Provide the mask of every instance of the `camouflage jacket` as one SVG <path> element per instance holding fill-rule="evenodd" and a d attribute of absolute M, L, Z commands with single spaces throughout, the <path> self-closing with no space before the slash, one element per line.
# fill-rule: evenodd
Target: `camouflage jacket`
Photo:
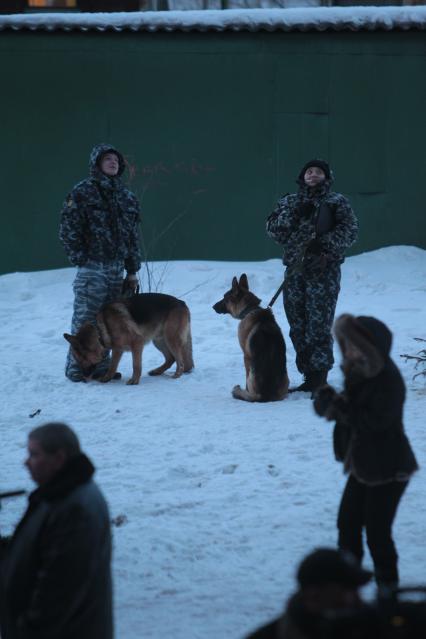
<path fill-rule="evenodd" d="M 286 266 L 294 266 L 302 263 L 307 245 L 312 239 L 319 237 L 323 253 L 329 261 L 340 263 L 344 261 L 344 252 L 357 240 L 358 230 L 358 221 L 346 197 L 336 192 L 330 192 L 332 178 L 313 189 L 301 183 L 298 193 L 285 195 L 279 200 L 275 209 L 267 218 L 266 227 L 267 234 L 284 248 L 283 261 Z M 317 224 L 320 211 L 324 209 L 324 205 L 332 221 L 329 230 L 318 236 L 318 229 Z M 300 214 L 300 206 L 312 204 L 312 213 L 307 216 Z"/>
<path fill-rule="evenodd" d="M 59 236 L 71 264 L 82 267 L 88 260 L 104 263 L 122 260 L 127 273 L 134 273 L 139 270 L 141 262 L 139 236 L 140 210 L 136 196 L 124 186 L 120 178 L 125 168 L 123 156 L 110 145 L 96 145 L 92 151 L 90 158 L 90 177 L 78 183 L 67 197 L 62 208 Z M 108 151 L 114 152 L 119 157 L 119 171 L 117 176 L 109 177 L 102 173 L 97 164 L 100 155 Z"/>

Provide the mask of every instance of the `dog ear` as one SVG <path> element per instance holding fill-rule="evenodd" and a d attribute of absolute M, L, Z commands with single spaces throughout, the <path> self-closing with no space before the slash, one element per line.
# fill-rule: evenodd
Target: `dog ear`
<path fill-rule="evenodd" d="M 76 337 L 67 333 L 64 333 L 63 336 L 71 345 L 71 346 L 75 346 L 77 341 Z"/>
<path fill-rule="evenodd" d="M 234 290 L 238 289 L 238 281 L 236 277 L 234 275 L 232 282 L 232 289 Z"/>
<path fill-rule="evenodd" d="M 239 285 L 240 287 L 245 289 L 248 290 L 249 290 L 248 279 L 246 274 L 244 273 L 240 276 Z"/>

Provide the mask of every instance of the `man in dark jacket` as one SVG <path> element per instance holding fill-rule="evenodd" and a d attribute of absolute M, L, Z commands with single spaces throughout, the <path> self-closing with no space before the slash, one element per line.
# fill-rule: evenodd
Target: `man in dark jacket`
<path fill-rule="evenodd" d="M 0 565 L 1 607 L 1 639 L 113 639 L 112 614 L 112 591 L 110 567 L 111 553 L 110 521 L 107 505 L 99 489 L 92 479 L 94 468 L 89 459 L 81 452 L 79 442 L 74 432 L 66 424 L 50 423 L 33 430 L 29 435 L 27 467 L 38 488 L 29 496 L 29 506 L 10 541 Z"/>
<path fill-rule="evenodd" d="M 341 501 L 338 517 L 339 547 L 351 551 L 361 563 L 363 555 L 362 531 L 365 526 L 368 546 L 374 563 L 376 581 L 382 594 L 392 591 L 398 585 L 397 553 L 392 537 L 392 526 L 400 500 L 411 476 L 417 469 L 417 463 L 409 442 L 404 432 L 402 417 L 405 398 L 405 384 L 398 369 L 390 357 L 392 334 L 384 323 L 373 317 L 344 314 L 335 321 L 335 332 L 343 357 L 342 369 L 345 377 L 343 392 L 338 393 L 330 386 L 325 386 L 318 391 L 314 400 L 314 408 L 319 415 L 336 422 L 334 433 L 334 451 L 337 460 L 343 462 L 345 471 L 349 476 Z"/>
<path fill-rule="evenodd" d="M 286 267 L 283 292 L 284 308 L 290 328 L 290 337 L 296 352 L 296 365 L 304 377 L 304 382 L 294 390 L 313 392 L 326 381 L 328 372 L 333 366 L 333 341 L 331 332 L 340 285 L 341 273 L 340 265 L 344 261 L 345 251 L 355 242 L 358 232 L 358 222 L 348 200 L 341 194 L 329 191 L 334 177 L 325 160 L 315 159 L 306 163 L 298 177 L 299 189 L 297 193 L 287 195 L 281 198 L 272 214 L 268 217 L 266 225 L 267 234 L 284 248 L 283 261 Z"/>
<path fill-rule="evenodd" d="M 360 568 L 355 558 L 349 553 L 329 548 L 318 548 L 304 558 L 297 571 L 298 590 L 288 601 L 284 614 L 251 634 L 246 639 L 323 639 L 327 637 L 345 637 L 345 632 L 337 633 L 333 622 L 343 618 L 353 618 L 366 608 L 360 597 L 358 590 L 371 579 L 371 573 Z"/>
<path fill-rule="evenodd" d="M 139 227 L 140 220 L 138 199 L 122 184 L 121 177 L 125 169 L 125 164 L 122 154 L 109 144 L 99 144 L 93 148 L 90 157 L 90 177 L 78 183 L 67 197 L 62 208 L 59 236 L 71 264 L 77 267 L 77 274 L 73 285 L 74 293 L 74 309 L 71 327 L 71 331 L 74 335 L 85 321 L 94 322 L 97 313 L 103 305 L 112 301 L 122 294 L 132 294 L 138 290 L 138 279 L 136 274 L 140 267 Z M 70 349 L 67 357 L 65 374 L 72 381 L 85 381 L 83 374 Z M 105 373 L 109 365 L 109 356 L 106 356 L 93 373 L 93 378 L 99 378 Z M 123 282 L 124 269 L 128 273 Z"/>

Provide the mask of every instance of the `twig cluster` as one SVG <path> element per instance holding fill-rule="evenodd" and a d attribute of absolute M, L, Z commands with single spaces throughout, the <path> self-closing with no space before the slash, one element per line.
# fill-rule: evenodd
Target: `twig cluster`
<path fill-rule="evenodd" d="M 414 368 L 417 369 L 421 366 L 424 368 L 413 376 L 413 379 L 421 375 L 426 376 L 426 348 L 421 350 L 414 355 L 406 354 L 401 354 L 400 357 L 405 358 L 406 361 L 411 360 L 415 360 L 415 364 Z M 426 339 L 420 338 L 413 338 L 419 342 L 426 342 Z"/>
<path fill-rule="evenodd" d="M 188 215 L 190 209 L 195 199 L 199 193 L 195 192 L 189 199 L 184 209 L 173 218 L 160 232 L 155 234 L 151 240 L 147 245 L 143 233 L 140 239 L 143 253 L 143 261 L 139 278 L 139 286 L 141 292 L 158 292 L 162 290 L 169 267 L 169 260 L 162 265 L 156 265 L 152 260 L 151 256 L 160 240 L 173 229 L 175 225 Z M 142 191 L 139 195 L 139 200 L 142 206 L 146 192 L 149 188 L 152 176 L 144 186 Z"/>

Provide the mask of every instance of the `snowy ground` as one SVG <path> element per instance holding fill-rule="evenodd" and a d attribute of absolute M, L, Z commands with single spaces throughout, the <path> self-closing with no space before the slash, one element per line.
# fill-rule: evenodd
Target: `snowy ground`
<path fill-rule="evenodd" d="M 139 387 L 126 387 L 125 380 L 130 375 L 130 355 L 126 355 L 120 367 L 125 379 L 105 385 L 99 383 L 73 384 L 62 376 L 67 344 L 61 334 L 70 328 L 73 269 L 3 275 L 0 279 L 0 337 L 2 345 L 0 379 L 3 396 L 0 425 L 2 439 L 1 490 L 33 487 L 23 466 L 27 433 L 35 426 L 51 420 L 64 420 L 73 426 L 97 468 L 97 479 L 109 502 L 112 516 L 125 515 L 128 523 L 114 529 L 114 568 L 116 625 L 118 639 L 158 639 L 168 633 L 176 639 L 238 638 L 279 612 L 294 586 L 294 571 L 301 558 L 315 546 L 336 544 L 335 516 L 344 481 L 341 466 L 334 461 L 331 444 L 331 425 L 315 416 L 308 395 L 298 393 L 282 402 L 252 405 L 231 398 L 232 385 L 244 382 L 243 360 L 236 337 L 237 321 L 214 313 L 211 307 L 229 287 L 233 274 L 247 273 L 252 288 L 266 306 L 282 279 L 282 266 L 278 260 L 253 263 L 177 262 L 155 265 L 156 277 L 164 276 L 163 291 L 185 299 L 191 310 L 196 370 L 180 379 L 143 377 Z M 423 346 L 413 339 L 426 336 L 426 251 L 412 247 L 391 247 L 349 258 L 343 266 L 342 288 L 337 313 L 373 314 L 386 322 L 394 333 L 393 357 L 402 370 L 408 389 L 405 416 L 406 428 L 421 466 L 402 502 L 395 527 L 403 585 L 426 582 L 425 562 L 426 482 L 426 440 L 424 433 L 426 378 L 413 379 L 413 364 L 398 357 L 403 353 L 415 353 Z M 1 516 L 2 533 L 10 532 L 23 512 L 25 499 L 4 501 Z M 287 339 L 289 372 L 292 384 L 299 382 L 282 306 L 278 301 L 274 311 Z M 159 364 L 162 356 L 150 345 L 144 355 L 144 372 Z M 330 383 L 341 385 L 338 351 Z M 374 595 L 369 585 L 366 597 Z M 372 566 L 367 553 L 366 566 Z"/>

